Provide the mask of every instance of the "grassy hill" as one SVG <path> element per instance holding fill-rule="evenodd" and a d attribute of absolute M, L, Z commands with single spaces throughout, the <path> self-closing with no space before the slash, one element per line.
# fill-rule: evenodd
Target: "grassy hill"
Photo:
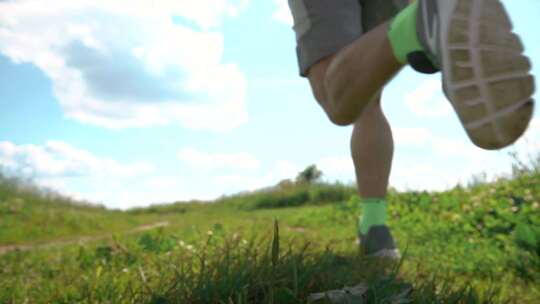
<path fill-rule="evenodd" d="M 15 178 L 9 178 L 0 174 L 0 245 L 8 245 L 32 243 L 42 243 L 52 240 L 67 239 L 84 235 L 95 235 L 101 233 L 107 233 L 111 231 L 121 231 L 159 220 L 158 216 L 147 213 L 136 216 L 127 216 L 124 212 L 105 209 L 103 206 L 95 205 L 84 202 L 76 201 L 58 194 L 35 186 L 30 182 Z"/>
<path fill-rule="evenodd" d="M 14 213 L 0 215 L 2 223 L 8 218 L 27 219 L 24 224 L 11 220 L 18 229 L 2 227 L 20 232 L 19 237 L 26 240 L 42 239 L 43 234 L 26 235 L 32 224 L 41 222 L 49 209 L 62 219 L 64 211 L 81 224 L 73 230 L 67 221 L 48 221 L 52 235 L 57 226 L 63 235 L 95 232 L 84 223 L 106 222 L 100 227 L 116 234 L 114 238 L 80 246 L 74 245 L 39 250 L 7 253 L 0 257 L 0 303 L 103 303 L 305 303 L 312 293 L 352 286 L 358 287 L 333 303 L 536 303 L 540 296 L 540 165 L 516 166 L 513 176 L 490 183 L 480 183 L 443 192 L 391 192 L 389 196 L 390 223 L 404 257 L 398 264 L 370 260 L 358 255 L 355 240 L 356 216 L 361 212 L 359 200 L 350 186 L 337 184 L 284 183 L 268 189 L 221 198 L 214 202 L 179 203 L 121 212 L 78 206 L 52 198 L 29 196 L 1 188 L 0 201 L 21 199 L 24 205 Z M 170 226 L 136 234 L 123 235 L 122 230 L 137 221 L 143 222 L 164 219 L 170 222 Z M 0 239 L 0 246 L 9 238 L 5 232 Z M 332 303 L 327 299 L 319 303 Z"/>

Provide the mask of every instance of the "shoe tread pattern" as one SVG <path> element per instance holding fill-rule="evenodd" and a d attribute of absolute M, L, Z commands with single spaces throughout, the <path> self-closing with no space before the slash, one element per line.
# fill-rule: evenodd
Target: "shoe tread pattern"
<path fill-rule="evenodd" d="M 525 132 L 532 117 L 534 104 L 532 97 L 534 90 L 534 77 L 530 75 L 531 63 L 523 53 L 523 46 L 518 36 L 512 32 L 512 24 L 502 4 L 497 0 L 458 0 L 451 18 L 445 49 L 449 65 L 442 68 L 450 70 L 446 74 L 448 79 L 443 79 L 444 85 L 453 106 L 473 143 L 484 149 L 500 149 L 513 143 Z"/>

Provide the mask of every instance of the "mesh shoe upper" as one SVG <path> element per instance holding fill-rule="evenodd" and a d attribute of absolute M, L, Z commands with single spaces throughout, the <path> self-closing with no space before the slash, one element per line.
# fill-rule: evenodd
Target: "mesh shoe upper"
<path fill-rule="evenodd" d="M 398 252 L 394 240 L 388 227 L 383 225 L 379 226 L 374 226 L 369 229 L 366 235 L 359 234 L 360 242 L 360 248 L 363 253 L 368 256 L 385 256 L 398 257 Z"/>

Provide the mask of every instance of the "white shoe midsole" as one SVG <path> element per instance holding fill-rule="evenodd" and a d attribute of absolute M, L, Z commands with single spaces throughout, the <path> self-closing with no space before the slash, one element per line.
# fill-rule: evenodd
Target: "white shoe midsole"
<path fill-rule="evenodd" d="M 368 257 L 383 258 L 399 259 L 401 257 L 398 249 L 383 249 L 371 255 L 368 255 Z"/>

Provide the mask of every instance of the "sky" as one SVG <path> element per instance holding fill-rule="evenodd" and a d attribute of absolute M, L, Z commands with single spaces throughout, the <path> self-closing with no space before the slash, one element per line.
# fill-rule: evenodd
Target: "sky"
<path fill-rule="evenodd" d="M 0 166 L 4 173 L 19 175 L 66 195 L 120 209 L 181 200 L 207 199 L 273 185 L 285 178 L 291 178 L 308 165 L 315 164 L 322 170 L 326 181 L 351 182 L 355 180 L 349 145 L 351 128 L 334 126 L 316 103 L 306 80 L 298 76 L 292 20 L 285 0 L 145 0 L 48 0 L 2 0 L 0 4 Z M 514 146 L 498 151 L 485 151 L 475 147 L 469 140 L 440 88 L 440 75 L 422 75 L 405 68 L 386 88 L 383 94 L 383 108 L 391 124 L 396 145 L 390 185 L 400 190 L 443 190 L 460 183 L 466 184 L 474 174 L 486 173 L 489 178 L 507 174 L 513 162 L 510 153 L 515 152 L 525 159 L 540 152 L 540 116 L 537 111 L 528 131 Z M 540 76 L 540 37 L 537 32 L 540 18 L 540 0 L 508 0 L 503 1 L 533 63 L 533 73 Z"/>

